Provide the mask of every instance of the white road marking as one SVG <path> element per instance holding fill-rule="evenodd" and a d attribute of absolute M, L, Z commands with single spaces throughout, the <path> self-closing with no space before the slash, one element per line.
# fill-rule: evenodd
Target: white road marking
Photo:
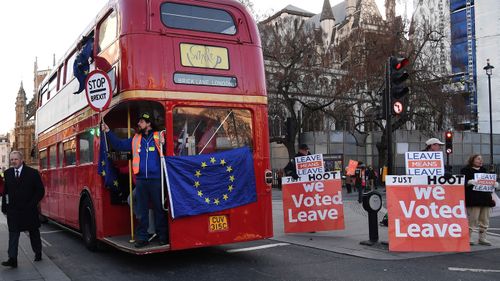
<path fill-rule="evenodd" d="M 40 234 L 48 234 L 61 232 L 64 230 L 55 230 L 51 231 L 41 231 Z"/>
<path fill-rule="evenodd" d="M 500 273 L 500 270 L 492 269 L 481 269 L 467 268 L 449 267 L 448 270 L 453 271 L 457 271 L 464 272 L 468 271 L 473 272 L 492 273 Z"/>
<path fill-rule="evenodd" d="M 52 246 L 51 243 L 50 243 L 43 238 L 41 238 L 42 242 L 42 244 L 43 244 L 47 247 L 51 247 Z"/>
<path fill-rule="evenodd" d="M 270 244 L 258 246 L 245 248 L 234 249 L 230 249 L 225 252 L 231 253 L 240 252 L 257 250 L 269 248 L 283 246 L 291 245 L 288 243 L 276 243 L 274 244 Z"/>

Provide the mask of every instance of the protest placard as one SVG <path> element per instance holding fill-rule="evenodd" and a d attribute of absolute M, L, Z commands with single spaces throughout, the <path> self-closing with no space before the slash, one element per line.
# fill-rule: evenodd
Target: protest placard
<path fill-rule="evenodd" d="M 433 176 L 387 176 L 387 201 L 389 224 L 389 251 L 427 252 L 457 252 L 470 251 L 468 223 L 464 197 L 464 176 L 454 176 L 449 178 Z"/>
<path fill-rule="evenodd" d="M 324 168 L 323 155 L 321 154 L 314 154 L 312 155 L 308 155 L 295 157 L 296 171 L 298 176 L 313 174 L 317 174 L 324 173 Z"/>
<path fill-rule="evenodd" d="M 486 192 L 494 192 L 495 190 L 495 185 L 497 178 L 496 174 L 480 173 L 475 173 L 474 175 L 474 179 L 476 183 L 473 187 L 474 192 L 475 191 Z"/>
<path fill-rule="evenodd" d="M 358 165 L 358 161 L 353 160 L 349 160 L 348 167 L 347 165 L 346 171 L 346 175 L 351 176 L 355 175 L 355 171 Z"/>
<path fill-rule="evenodd" d="M 299 232 L 322 231 L 344 229 L 344 215 L 341 188 L 340 172 L 327 172 L 322 174 L 313 174 L 305 176 L 301 176 L 298 180 L 288 177 L 282 178 L 283 209 L 284 213 L 284 233 Z"/>
<path fill-rule="evenodd" d="M 444 165 L 443 154 L 442 152 L 428 151 L 419 151 L 417 152 L 406 152 L 405 154 L 406 174 L 409 175 L 440 176 L 444 175 Z"/>

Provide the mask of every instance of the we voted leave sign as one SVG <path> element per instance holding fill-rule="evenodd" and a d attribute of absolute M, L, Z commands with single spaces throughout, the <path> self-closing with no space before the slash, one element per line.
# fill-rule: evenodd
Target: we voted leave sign
<path fill-rule="evenodd" d="M 454 176 L 450 178 L 435 176 L 387 176 L 387 203 L 389 223 L 389 251 L 425 252 L 461 252 L 470 251 L 468 224 L 464 196 L 464 184 L 465 178 L 461 176 Z"/>
<path fill-rule="evenodd" d="M 344 229 L 344 214 L 341 187 L 340 172 L 328 172 L 320 174 L 313 174 L 302 176 L 296 181 L 291 177 L 282 177 L 283 212 L 284 210 L 284 233 L 337 230 Z"/>

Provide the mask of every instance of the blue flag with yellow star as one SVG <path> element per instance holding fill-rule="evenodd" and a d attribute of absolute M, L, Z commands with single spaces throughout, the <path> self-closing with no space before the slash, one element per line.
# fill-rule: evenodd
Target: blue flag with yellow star
<path fill-rule="evenodd" d="M 82 38 L 83 45 L 82 49 L 78 54 L 73 64 L 73 72 L 79 83 L 79 89 L 73 94 L 78 94 L 85 89 L 85 81 L 89 73 L 90 69 L 89 59 L 93 58 L 93 44 L 94 40 L 92 36 L 89 38 Z"/>
<path fill-rule="evenodd" d="M 100 129 L 100 140 L 99 163 L 97 170 L 98 174 L 104 177 L 104 184 L 106 188 L 112 190 L 117 191 L 119 188 L 117 173 L 114 166 L 113 167 L 112 161 L 109 157 L 106 144 L 106 139 L 102 130 Z"/>
<path fill-rule="evenodd" d="M 256 186 L 252 152 L 248 147 L 244 147 L 217 153 L 189 156 L 165 156 L 166 162 L 167 186 L 170 197 L 171 216 L 175 218 L 219 211 L 240 206 L 256 201 Z"/>

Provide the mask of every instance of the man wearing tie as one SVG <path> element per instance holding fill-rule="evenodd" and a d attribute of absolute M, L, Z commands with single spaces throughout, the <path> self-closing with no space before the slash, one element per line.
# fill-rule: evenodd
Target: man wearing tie
<path fill-rule="evenodd" d="M 35 255 L 34 261 L 41 261 L 42 257 L 42 246 L 39 228 L 40 226 L 38 204 L 43 197 L 45 192 L 39 172 L 23 163 L 23 154 L 19 151 L 12 151 L 10 154 L 10 160 L 11 168 L 7 169 L 4 174 L 5 178 L 5 191 L 2 200 L 2 213 L 6 214 L 9 233 L 8 261 L 2 262 L 3 266 L 17 267 L 18 243 L 19 245 L 20 232 L 25 231 L 29 231 L 30 242 Z"/>

